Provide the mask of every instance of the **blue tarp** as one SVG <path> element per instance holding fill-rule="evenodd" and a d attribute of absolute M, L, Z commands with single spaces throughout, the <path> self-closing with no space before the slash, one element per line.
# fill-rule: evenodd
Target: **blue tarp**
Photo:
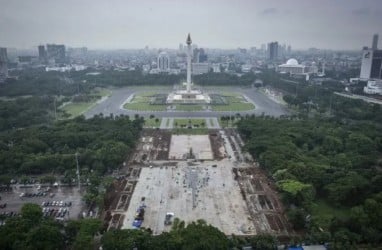
<path fill-rule="evenodd" d="M 134 220 L 132 225 L 134 226 L 132 227 L 140 228 L 143 222 L 142 220 Z"/>

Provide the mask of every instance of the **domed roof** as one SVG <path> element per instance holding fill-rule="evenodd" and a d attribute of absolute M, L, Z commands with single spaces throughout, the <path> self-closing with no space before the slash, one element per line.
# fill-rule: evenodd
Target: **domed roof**
<path fill-rule="evenodd" d="M 285 63 L 288 65 L 298 65 L 298 61 L 296 59 L 292 58 L 290 59 Z"/>

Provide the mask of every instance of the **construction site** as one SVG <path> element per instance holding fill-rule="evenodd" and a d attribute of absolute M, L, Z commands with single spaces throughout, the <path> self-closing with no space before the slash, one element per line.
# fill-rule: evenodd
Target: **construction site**
<path fill-rule="evenodd" d="M 240 151 L 244 144 L 236 130 L 211 130 L 205 135 L 173 135 L 170 130 L 157 130 L 144 130 L 134 153 L 119 171 L 116 179 L 106 196 L 104 210 L 104 221 L 108 229 L 114 228 L 131 229 L 145 228 L 151 230 L 155 235 L 171 230 L 171 225 L 174 219 L 178 218 L 186 223 L 202 219 L 228 235 L 254 235 L 264 233 L 271 233 L 280 237 L 287 236 L 293 233 L 285 215 L 274 184 L 268 179 L 265 173 L 249 155 Z"/>

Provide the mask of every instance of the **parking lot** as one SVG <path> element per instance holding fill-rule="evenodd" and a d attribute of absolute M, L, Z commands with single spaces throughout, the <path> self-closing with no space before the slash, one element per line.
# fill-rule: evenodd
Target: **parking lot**
<path fill-rule="evenodd" d="M 81 195 L 77 187 L 39 187 L 39 185 L 30 185 L 26 186 L 22 185 L 12 185 L 11 190 L 4 190 L 0 192 L 0 198 L 1 196 L 0 204 L 2 208 L 0 206 L 0 215 L 3 215 L 7 217 L 18 215 L 22 206 L 26 203 L 34 203 L 40 205 L 43 212 L 44 216 L 49 216 L 58 220 L 76 219 L 80 216 L 82 216 L 84 205 Z"/>

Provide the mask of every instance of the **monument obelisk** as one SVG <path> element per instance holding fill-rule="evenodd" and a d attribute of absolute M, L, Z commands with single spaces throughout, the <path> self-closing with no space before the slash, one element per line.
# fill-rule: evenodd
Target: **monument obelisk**
<path fill-rule="evenodd" d="M 192 50 L 191 46 L 192 42 L 190 35 L 190 33 L 189 33 L 186 41 L 187 45 L 187 76 L 186 89 L 188 93 L 191 92 L 191 56 Z"/>

